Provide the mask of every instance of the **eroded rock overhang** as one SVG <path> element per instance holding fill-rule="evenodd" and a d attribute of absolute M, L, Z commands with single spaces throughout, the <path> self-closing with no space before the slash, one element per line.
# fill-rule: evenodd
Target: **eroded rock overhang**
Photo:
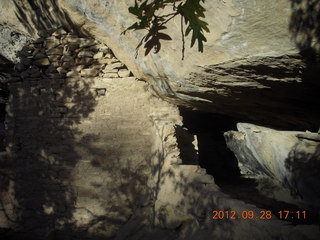
<path fill-rule="evenodd" d="M 135 19 L 126 12 L 129 4 L 117 1 L 108 1 L 106 5 L 99 1 L 88 3 L 81 1 L 60 1 L 63 10 L 74 19 L 81 23 L 82 27 L 112 48 L 117 57 L 122 60 L 136 76 L 149 82 L 160 96 L 177 104 L 187 106 L 194 109 L 232 116 L 242 121 L 247 121 L 269 125 L 273 127 L 317 130 L 320 115 L 316 110 L 319 103 L 317 96 L 319 85 L 316 80 L 319 73 L 319 65 L 316 59 L 318 46 L 315 17 L 318 16 L 317 9 L 318 5 L 317 1 L 303 1 L 283 0 L 270 2 L 262 1 L 252 1 L 229 0 L 225 1 L 206 1 L 206 19 L 209 23 L 211 32 L 206 35 L 207 41 L 204 54 L 198 53 L 196 48 L 190 49 L 187 45 L 185 60 L 181 60 L 181 47 L 179 25 L 174 22 L 168 26 L 168 33 L 175 40 L 164 43 L 159 54 L 152 54 L 144 57 L 143 48 L 135 59 L 135 49 L 143 35 L 141 31 L 131 32 L 125 35 L 120 35 Z"/>
<path fill-rule="evenodd" d="M 2 5 L 0 22 L 7 33 L 8 27 L 17 33 L 23 33 L 30 39 L 41 35 L 42 30 L 60 26 L 83 35 L 90 35 L 111 47 L 114 53 L 138 78 L 146 80 L 160 96 L 180 105 L 188 106 L 195 109 L 232 116 L 242 121 L 248 121 L 263 124 L 270 124 L 274 127 L 316 130 L 320 117 L 316 110 L 320 99 L 316 97 L 319 86 L 316 80 L 319 73 L 317 62 L 314 58 L 317 54 L 318 45 L 317 24 L 315 20 L 318 15 L 317 10 L 319 5 L 318 1 L 305 1 L 283 0 L 271 2 L 248 0 L 205 1 L 206 19 L 210 27 L 210 32 L 206 36 L 207 40 L 204 53 L 198 53 L 196 48 L 189 48 L 188 43 L 190 39 L 186 38 L 186 48 L 185 59 L 181 61 L 181 43 L 179 25 L 175 22 L 169 23 L 167 32 L 174 40 L 163 43 L 160 53 L 144 56 L 143 49 L 139 50 L 139 56 L 135 58 L 137 45 L 145 33 L 141 31 L 132 31 L 125 35 L 120 34 L 135 21 L 134 16 L 128 13 L 129 1 L 98 1 L 73 0 L 17 2 L 5 0 Z M 10 55 L 9 48 L 2 47 L 2 55 Z M 310 51 L 299 54 L 305 49 Z M 10 45 L 11 37 L 6 45 Z"/>
<path fill-rule="evenodd" d="M 318 97 L 319 83 L 316 78 L 319 74 L 319 69 L 316 63 L 300 54 L 294 55 L 286 55 L 275 57 L 253 57 L 230 61 L 222 64 L 203 66 L 200 71 L 191 73 L 184 86 L 175 87 L 174 91 L 183 95 L 189 98 L 186 105 L 202 110 L 231 116 L 242 121 L 247 121 L 278 128 L 309 129 L 317 130 L 320 117 L 318 109 L 320 102 Z"/>

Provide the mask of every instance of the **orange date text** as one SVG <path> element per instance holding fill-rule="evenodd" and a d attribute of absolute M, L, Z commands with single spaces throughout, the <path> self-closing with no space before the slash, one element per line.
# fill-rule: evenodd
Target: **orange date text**
<path fill-rule="evenodd" d="M 274 216 L 270 210 L 265 210 L 257 211 L 247 210 L 241 211 L 227 210 L 221 211 L 223 210 L 217 211 L 219 210 L 215 210 L 211 212 L 213 213 L 212 218 L 213 220 L 232 219 L 255 219 L 268 220 L 273 218 Z"/>

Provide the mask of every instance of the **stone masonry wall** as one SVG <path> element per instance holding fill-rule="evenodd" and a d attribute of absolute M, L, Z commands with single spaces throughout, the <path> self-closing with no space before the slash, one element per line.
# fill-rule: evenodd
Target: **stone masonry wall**
<path fill-rule="evenodd" d="M 152 186 L 148 186 L 148 179 L 152 173 L 151 160 L 159 151 L 155 142 L 156 130 L 152 116 L 160 113 L 166 116 L 172 115 L 170 124 L 181 121 L 177 108 L 151 95 L 146 83 L 135 79 L 125 65 L 118 61 L 108 47 L 88 38 L 83 38 L 60 29 L 39 39 L 25 47 L 19 54 L 21 60 L 15 67 L 16 73 L 9 85 L 11 95 L 8 107 L 6 149 L 10 159 L 6 170 L 12 177 L 1 190 L 4 211 L 0 211 L 1 227 L 11 227 L 41 239 L 45 236 L 58 232 L 63 236 L 79 236 L 83 239 L 93 237 L 113 237 L 121 225 L 126 223 L 136 211 L 152 203 Z"/>

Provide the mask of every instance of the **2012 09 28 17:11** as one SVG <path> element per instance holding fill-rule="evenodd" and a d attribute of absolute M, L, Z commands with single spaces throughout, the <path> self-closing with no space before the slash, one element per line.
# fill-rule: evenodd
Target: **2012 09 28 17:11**
<path fill-rule="evenodd" d="M 212 211 L 212 219 L 214 220 L 231 219 L 254 219 L 267 220 L 275 218 L 276 216 L 272 214 L 273 213 L 269 210 L 262 210 L 258 211 L 248 210 L 239 211 L 231 210 L 216 210 Z M 281 220 L 303 220 L 307 219 L 307 211 L 305 210 L 299 210 L 293 211 L 285 210 L 281 210 L 277 212 L 276 211 L 277 217 Z"/>

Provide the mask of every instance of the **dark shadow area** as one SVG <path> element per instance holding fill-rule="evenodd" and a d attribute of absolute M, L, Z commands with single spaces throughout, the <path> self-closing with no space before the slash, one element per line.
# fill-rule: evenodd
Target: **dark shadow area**
<path fill-rule="evenodd" d="M 301 197 L 303 201 L 309 205 L 309 208 L 316 212 L 320 213 L 320 149 L 319 140 L 301 139 L 301 140 L 290 152 L 287 159 L 285 161 L 285 166 L 287 170 L 290 174 L 287 180 L 288 184 L 292 190 L 292 195 Z"/>
<path fill-rule="evenodd" d="M 320 38 L 320 2 L 317 0 L 291 0 L 291 8 L 292 12 L 290 20 L 289 29 L 295 42 L 301 51 L 310 50 L 314 53 L 310 53 L 310 55 L 316 58 L 319 64 Z"/>
<path fill-rule="evenodd" d="M 302 55 L 306 60 L 306 69 L 303 73 L 303 80 L 305 79 L 311 83 L 311 87 L 314 87 L 314 91 L 319 93 L 320 89 L 320 83 L 319 79 L 320 73 L 320 1 L 316 0 L 291 0 L 291 16 L 289 26 L 289 30 L 291 33 L 293 39 L 300 50 Z M 317 108 L 316 112 L 319 112 L 320 105 L 319 101 L 315 101 Z M 320 126 L 318 120 L 318 126 L 312 129 L 312 131 L 317 132 Z M 312 93 L 311 88 L 308 94 Z M 320 99 L 318 93 L 317 98 Z"/>
<path fill-rule="evenodd" d="M 176 135 L 179 151 L 180 149 L 180 157 L 182 161 L 182 164 L 191 165 L 197 165 L 199 164 L 198 159 L 199 158 L 198 153 L 197 147 L 194 145 L 197 144 L 197 137 L 189 133 L 188 129 L 180 126 L 176 126 Z"/>
<path fill-rule="evenodd" d="M 1 113 L 0 122 L 0 152 L 6 151 L 5 150 L 4 140 L 5 136 L 5 122 L 4 124 L 5 116 L 5 106 L 7 105 L 3 104 L 0 104 L 0 115 Z"/>
<path fill-rule="evenodd" d="M 13 65 L 11 62 L 1 55 L 0 56 L 0 152 L 4 151 L 4 146 L 5 128 L 5 124 L 4 126 L 6 112 L 5 111 L 6 105 L 8 101 L 9 95 L 8 87 L 7 84 L 8 80 L 13 72 Z"/>
<path fill-rule="evenodd" d="M 224 139 L 223 133 L 229 130 L 233 130 L 236 126 L 236 122 L 230 118 L 220 115 L 202 112 L 193 112 L 189 110 L 180 108 L 180 112 L 183 117 L 183 121 L 184 125 L 188 130 L 190 134 L 196 135 L 198 141 L 199 163 L 201 167 L 206 169 L 208 174 L 212 175 L 216 179 L 226 179 L 231 177 L 240 176 L 240 172 L 237 160 L 232 152 L 228 149 Z"/>

